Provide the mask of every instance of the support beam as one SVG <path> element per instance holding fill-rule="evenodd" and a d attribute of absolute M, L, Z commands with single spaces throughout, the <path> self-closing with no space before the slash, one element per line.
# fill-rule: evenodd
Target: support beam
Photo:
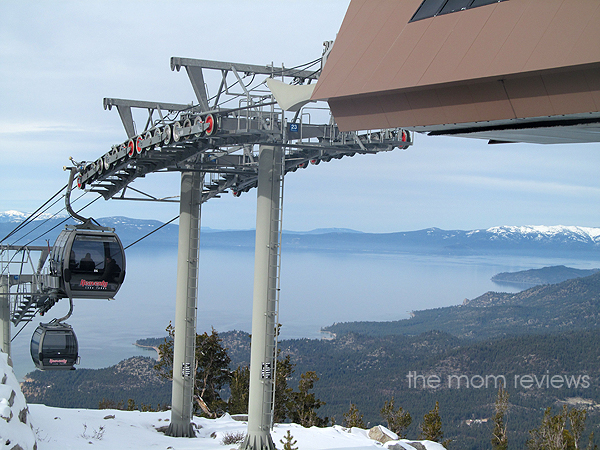
<path fill-rule="evenodd" d="M 2 275 L 0 282 L 0 325 L 1 351 L 8 354 L 10 361 L 11 349 L 11 333 L 10 310 L 10 300 L 9 292 L 8 277 Z M 7 283 L 3 283 L 5 279 Z"/>
<path fill-rule="evenodd" d="M 199 67 L 209 69 L 230 71 L 233 67 L 239 72 L 254 74 L 259 74 L 271 76 L 282 76 L 294 77 L 304 79 L 318 79 L 319 75 L 316 71 L 306 70 L 298 70 L 294 68 L 276 67 L 269 65 L 262 66 L 258 65 L 218 61 L 176 57 L 171 57 L 170 63 L 171 69 L 179 71 L 182 66 L 187 67 Z"/>
<path fill-rule="evenodd" d="M 104 109 L 112 110 L 112 106 L 133 108 L 152 109 L 160 109 L 170 111 L 185 111 L 191 108 L 191 104 L 180 104 L 160 102 L 143 101 L 113 98 L 104 98 L 103 103 Z"/>
<path fill-rule="evenodd" d="M 175 437 L 196 437 L 192 424 L 193 396 L 195 380 L 195 351 L 198 267 L 199 251 L 201 191 L 203 177 L 201 173 L 195 172 L 184 172 L 181 176 L 181 187 L 178 252 L 174 348 L 171 422 L 165 434 Z"/>
<path fill-rule="evenodd" d="M 127 135 L 130 138 L 134 137 L 136 133 L 131 110 L 131 107 L 118 105 L 117 108 L 118 112 Z"/>
<path fill-rule="evenodd" d="M 276 355 L 276 335 L 278 303 L 279 234 L 281 217 L 282 160 L 282 147 L 261 146 L 259 156 L 258 189 L 255 252 L 255 262 L 250 377 L 248 428 L 247 435 L 241 448 L 248 450 L 274 450 L 275 446 L 270 434 L 273 410 Z"/>
<path fill-rule="evenodd" d="M 186 66 L 186 70 L 199 104 L 202 111 L 206 111 L 209 109 L 207 96 L 204 79 L 201 67 L 190 66 Z"/>

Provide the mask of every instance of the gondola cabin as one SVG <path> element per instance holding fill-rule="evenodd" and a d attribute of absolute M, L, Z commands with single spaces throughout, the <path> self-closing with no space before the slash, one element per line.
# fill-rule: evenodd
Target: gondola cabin
<path fill-rule="evenodd" d="M 114 298 L 125 278 L 125 254 L 120 240 L 112 228 L 104 228 L 87 223 L 79 226 L 68 226 L 59 235 L 52 250 L 50 258 L 50 274 L 54 279 L 58 297 L 66 298 L 103 299 Z"/>
<path fill-rule="evenodd" d="M 74 370 L 73 365 L 78 362 L 78 344 L 76 336 L 71 326 L 65 323 L 57 322 L 52 322 L 48 323 L 41 323 L 35 331 L 32 337 L 30 347 L 32 360 L 37 368 L 41 370 Z"/>

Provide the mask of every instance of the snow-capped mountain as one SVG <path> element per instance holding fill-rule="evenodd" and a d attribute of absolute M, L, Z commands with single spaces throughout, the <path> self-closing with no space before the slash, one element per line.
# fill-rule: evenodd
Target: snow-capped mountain
<path fill-rule="evenodd" d="M 343 250 L 357 252 L 389 253 L 394 252 L 461 254 L 469 254 L 502 252 L 535 254 L 539 252 L 563 254 L 574 252 L 600 252 L 600 228 L 569 226 L 501 226 L 485 229 L 464 231 L 460 230 L 444 230 L 437 228 L 431 228 L 415 231 L 379 234 L 367 233 L 335 233 L 319 235 L 300 235 L 284 234 L 283 248 Z"/>
<path fill-rule="evenodd" d="M 28 214 L 13 210 L 8 210 L 10 211 L 0 212 L 0 223 L 19 222 L 25 220 L 28 215 Z"/>
<path fill-rule="evenodd" d="M 502 239 L 506 240 L 515 239 L 526 239 L 539 241 L 544 240 L 559 239 L 563 241 L 574 241 L 590 243 L 595 243 L 600 242 L 600 228 L 569 226 L 559 226 L 513 226 L 491 227 L 485 231 L 491 235 L 491 239 Z"/>
<path fill-rule="evenodd" d="M 534 254 L 539 252 L 563 254 L 575 252 L 600 253 L 600 227 L 558 226 L 502 226 L 467 231 L 430 228 L 416 231 L 387 233 L 365 233 L 342 228 L 323 229 L 305 232 L 283 231 L 283 246 L 285 250 L 388 253 L 401 252 L 420 253 L 467 254 L 505 252 Z M 254 230 L 216 230 L 202 227 L 202 247 L 248 249 L 254 248 Z M 158 221 L 119 217 L 97 218 L 103 226 L 114 227 L 126 246 L 160 227 L 162 223 Z M 178 224 L 171 223 L 137 244 L 138 248 L 148 245 L 177 248 Z M 16 211 L 0 212 L 0 234 L 5 235 L 29 215 Z M 47 230 L 51 230 L 44 238 L 53 241 L 62 227 L 54 227 L 65 218 L 53 217 L 36 232 L 36 236 Z M 25 226 L 23 234 L 29 230 Z M 64 223 L 75 223 L 71 220 Z"/>
<path fill-rule="evenodd" d="M 13 223 L 17 224 L 23 221 L 29 217 L 30 213 L 26 213 L 18 211 L 12 210 L 8 210 L 10 211 L 0 212 L 0 223 Z M 55 215 L 47 213 L 43 213 L 35 216 L 35 220 L 44 220 L 53 218 L 62 219 L 68 216 L 64 214 Z"/>
<path fill-rule="evenodd" d="M 468 236 L 474 236 L 479 233 L 483 233 L 490 241 L 519 241 L 523 240 L 541 242 L 577 242 L 589 244 L 596 244 L 600 243 L 600 228 L 569 226 L 557 225 L 559 226 L 502 226 L 489 228 L 485 230 L 475 230 L 467 233 Z"/>

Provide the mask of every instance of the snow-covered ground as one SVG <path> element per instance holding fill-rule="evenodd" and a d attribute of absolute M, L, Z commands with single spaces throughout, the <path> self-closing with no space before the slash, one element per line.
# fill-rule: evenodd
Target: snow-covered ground
<path fill-rule="evenodd" d="M 155 449 L 191 450 L 234 449 L 239 446 L 235 444 L 223 445 L 223 438 L 228 434 L 245 433 L 247 424 L 232 419 L 228 414 L 218 419 L 193 418 L 196 426 L 197 439 L 167 437 L 157 429 L 168 425 L 171 412 L 143 412 L 131 411 L 64 409 L 32 404 L 28 406 L 31 414 L 31 424 L 37 439 L 38 450 L 101 449 Z M 302 450 L 332 449 L 341 450 L 369 450 L 376 449 L 415 450 L 408 440 L 392 441 L 382 444 L 369 438 L 366 430 L 356 428 L 348 429 L 338 426 L 323 428 L 304 428 L 295 424 L 277 424 L 272 432 L 273 441 L 279 449 L 283 448 L 281 441 L 289 429 L 296 443 L 295 447 Z M 443 450 L 442 445 L 429 441 L 419 441 L 428 450 Z"/>
<path fill-rule="evenodd" d="M 169 425 L 171 413 L 109 410 L 65 409 L 36 404 L 27 405 L 6 354 L 0 351 L 0 449 L 41 450 L 100 449 L 142 449 L 189 450 L 233 449 L 238 448 L 237 444 L 224 442 L 225 437 L 244 436 L 248 423 L 235 420 L 227 414 L 219 419 L 194 418 L 196 438 L 175 438 L 167 436 L 161 431 Z M 277 424 L 272 432 L 273 440 L 279 450 L 283 448 L 282 440 L 289 430 L 295 441 L 295 448 L 306 450 L 323 450 L 327 449 L 348 450 L 388 449 L 393 450 L 444 450 L 441 445 L 428 441 L 421 441 L 413 446 L 406 440 L 393 440 L 382 444 L 369 438 L 367 430 L 337 426 L 326 428 L 307 428 L 294 424 Z"/>

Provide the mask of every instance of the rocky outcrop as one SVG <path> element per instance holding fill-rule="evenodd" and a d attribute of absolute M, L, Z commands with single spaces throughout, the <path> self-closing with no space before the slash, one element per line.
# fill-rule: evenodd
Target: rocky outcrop
<path fill-rule="evenodd" d="M 383 444 L 389 441 L 394 441 L 399 439 L 398 435 L 385 427 L 381 425 L 379 425 L 370 429 L 368 433 L 369 438 L 377 441 Z"/>

